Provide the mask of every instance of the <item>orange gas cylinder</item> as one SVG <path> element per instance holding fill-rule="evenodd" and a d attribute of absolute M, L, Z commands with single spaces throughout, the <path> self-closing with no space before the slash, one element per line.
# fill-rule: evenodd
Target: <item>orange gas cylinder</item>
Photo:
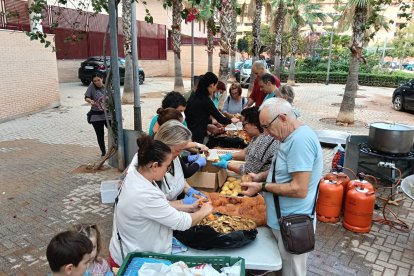
<path fill-rule="evenodd" d="M 343 222 L 343 226 L 347 229 L 354 232 L 361 233 L 366 233 L 370 232 L 375 202 L 375 193 L 365 187 L 361 186 L 357 186 L 348 191 L 345 204 L 345 209 Z"/>
<path fill-rule="evenodd" d="M 342 185 L 340 181 L 332 180 L 321 180 L 319 186 L 319 192 L 316 207 L 317 220 L 324 222 L 330 222 L 334 223 L 339 221 L 342 207 L 343 194 L 344 190 Z"/>
<path fill-rule="evenodd" d="M 349 190 L 352 189 L 357 186 L 366 188 L 370 191 L 374 192 L 374 189 L 372 184 L 366 180 L 365 179 L 365 174 L 361 172 L 362 173 L 358 173 L 358 178 L 360 179 L 357 179 L 349 181 L 346 187 L 345 192 L 345 197 L 346 197 Z"/>
<path fill-rule="evenodd" d="M 349 176 L 343 172 L 343 167 L 338 165 L 336 168 L 336 172 L 334 172 L 338 181 L 341 181 L 345 191 L 348 184 L 350 180 Z"/>
<path fill-rule="evenodd" d="M 337 180 L 337 177 L 335 173 L 333 172 L 335 171 L 332 171 L 328 173 L 323 177 L 323 180 Z"/>

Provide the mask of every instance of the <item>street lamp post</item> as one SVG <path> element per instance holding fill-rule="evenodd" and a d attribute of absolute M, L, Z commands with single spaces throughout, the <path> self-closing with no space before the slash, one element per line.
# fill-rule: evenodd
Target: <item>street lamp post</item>
<path fill-rule="evenodd" d="M 327 72 L 326 80 L 325 84 L 328 85 L 329 83 L 330 68 L 331 64 L 332 48 L 333 41 L 334 29 L 334 18 L 332 18 L 332 22 L 330 38 L 329 55 L 328 61 Z"/>

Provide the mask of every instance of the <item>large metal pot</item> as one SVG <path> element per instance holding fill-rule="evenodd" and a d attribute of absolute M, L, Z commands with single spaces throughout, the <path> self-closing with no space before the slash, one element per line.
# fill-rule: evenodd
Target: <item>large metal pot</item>
<path fill-rule="evenodd" d="M 414 128 L 407 125 L 395 123 L 395 124 L 388 123 L 382 122 L 371 123 L 369 130 L 368 142 L 370 146 L 380 151 L 388 153 L 407 153 L 411 151 L 413 147 L 414 139 Z"/>

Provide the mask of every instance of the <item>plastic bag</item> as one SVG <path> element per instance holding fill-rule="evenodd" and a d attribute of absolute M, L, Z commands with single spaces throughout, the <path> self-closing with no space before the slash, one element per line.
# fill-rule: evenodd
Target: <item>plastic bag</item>
<path fill-rule="evenodd" d="M 230 233 L 225 234 L 217 232 L 212 228 L 208 226 L 203 226 L 197 225 L 185 231 L 174 231 L 173 234 L 178 240 L 186 245 L 195 249 L 204 250 L 215 248 L 227 249 L 228 248 L 238 248 L 243 246 L 253 241 L 256 237 L 257 233 L 256 229 L 248 231 L 244 230 L 235 231 Z"/>
<path fill-rule="evenodd" d="M 170 276 L 191 276 L 195 275 L 193 274 L 185 263 L 180 261 L 168 266 L 164 264 L 158 263 L 145 263 L 138 272 L 138 276 L 157 276 L 161 275 Z"/>
<path fill-rule="evenodd" d="M 332 169 L 336 169 L 338 165 L 339 166 L 343 167 L 344 163 L 345 153 L 345 151 L 341 144 L 337 144 L 337 145 L 334 150 L 335 152 L 335 153 L 332 160 Z"/>

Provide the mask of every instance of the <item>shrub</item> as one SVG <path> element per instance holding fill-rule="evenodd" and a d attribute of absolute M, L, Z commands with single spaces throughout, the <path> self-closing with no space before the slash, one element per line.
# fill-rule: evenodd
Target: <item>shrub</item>
<path fill-rule="evenodd" d="M 390 87 L 395 88 L 404 83 L 414 78 L 414 75 L 406 73 L 400 72 L 391 72 L 387 74 L 377 74 L 359 73 L 359 85 L 371 86 L 386 87 Z M 326 79 L 326 72 L 295 72 L 295 81 L 299 83 L 325 83 Z M 338 84 L 346 84 L 348 73 L 346 72 L 331 72 L 330 74 L 329 83 Z M 283 73 L 281 75 L 281 81 L 286 82 L 289 74 Z"/>

